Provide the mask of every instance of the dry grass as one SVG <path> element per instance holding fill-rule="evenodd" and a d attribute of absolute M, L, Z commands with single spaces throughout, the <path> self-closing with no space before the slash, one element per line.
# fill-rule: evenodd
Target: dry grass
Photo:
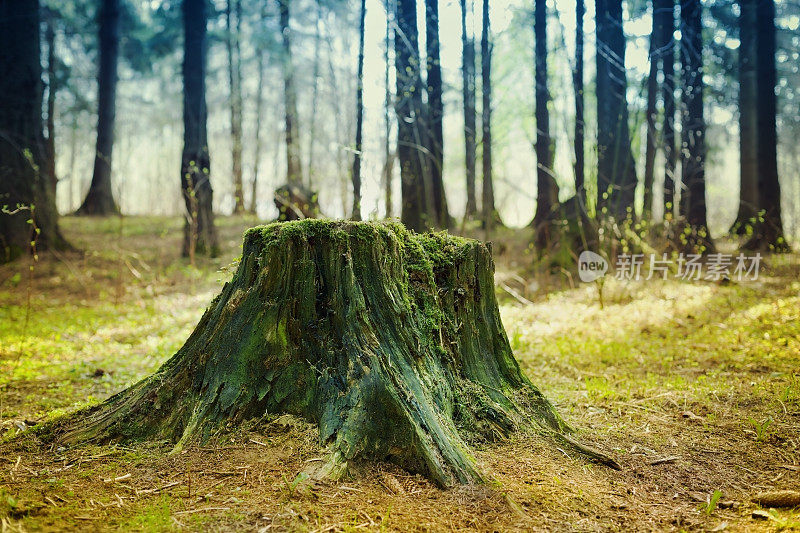
<path fill-rule="evenodd" d="M 205 446 L 174 455 L 157 443 L 129 447 L 89 445 L 69 450 L 39 448 L 22 439 L 0 445 L 0 530 L 276 530 L 332 531 L 571 530 L 774 530 L 800 527 L 799 511 L 778 510 L 757 521 L 749 498 L 760 490 L 799 488 L 800 477 L 800 257 L 770 258 L 767 274 L 757 283 L 722 286 L 704 283 L 654 282 L 606 283 L 604 310 L 600 310 L 594 286 L 571 287 L 568 277 L 542 284 L 526 293 L 530 306 L 503 295 L 502 317 L 518 359 L 531 380 L 542 388 L 583 439 L 613 454 L 624 467 L 620 472 L 597 466 L 539 437 L 524 434 L 477 450 L 477 461 L 491 479 L 485 486 L 440 491 L 424 479 L 388 465 L 365 465 L 351 481 L 310 485 L 296 475 L 319 456 L 314 427 L 287 419 L 240 429 Z M 24 327 L 27 264 L 0 267 L 0 429 L 10 436 L 19 424 L 101 399 L 153 371 L 179 347 L 228 273 L 224 268 L 236 257 L 246 219 L 221 219 L 225 256 L 192 267 L 177 258 L 181 226 L 178 219 L 133 219 L 99 221 L 65 220 L 67 234 L 87 253 L 44 258 L 35 270 L 29 325 Z M 530 262 L 520 236 L 508 236 L 495 245 L 500 276 L 511 276 Z M 520 288 L 535 285 L 514 277 Z"/>

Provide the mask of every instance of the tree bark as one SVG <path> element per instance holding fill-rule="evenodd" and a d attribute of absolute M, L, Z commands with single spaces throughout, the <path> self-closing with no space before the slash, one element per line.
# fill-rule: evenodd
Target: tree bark
<path fill-rule="evenodd" d="M 113 196 L 111 178 L 116 106 L 116 90 L 118 78 L 119 34 L 120 5 L 119 0 L 102 0 L 98 15 L 99 27 L 98 111 L 96 151 L 93 174 L 89 190 L 80 208 L 75 213 L 79 215 L 94 215 L 105 216 L 118 214 L 119 210 Z"/>
<path fill-rule="evenodd" d="M 493 181 L 492 144 L 492 130 L 491 126 L 492 114 L 492 85 L 491 74 L 493 45 L 491 39 L 491 32 L 489 0 L 482 0 L 481 65 L 482 93 L 482 200 L 483 226 L 488 235 L 492 228 L 496 224 L 502 225 L 502 221 L 496 208 Z"/>
<path fill-rule="evenodd" d="M 354 152 L 354 158 L 352 170 L 353 202 L 351 218 L 357 221 L 361 220 L 361 167 L 363 144 L 362 138 L 364 105 L 363 104 L 363 81 L 364 59 L 365 22 L 366 8 L 366 0 L 361 0 L 359 30 L 359 49 L 357 69 L 356 110 L 356 132 Z"/>
<path fill-rule="evenodd" d="M 392 18 L 395 12 L 395 8 L 392 4 L 393 0 L 385 0 L 385 7 L 387 19 L 384 42 L 385 47 L 384 52 L 384 80 L 385 88 L 384 111 L 384 159 L 383 174 L 384 196 L 386 218 L 391 218 L 393 215 L 393 205 L 392 182 L 395 154 L 391 149 L 391 120 L 392 92 L 390 84 L 390 50 L 393 45 L 394 36 L 394 32 L 392 28 Z"/>
<path fill-rule="evenodd" d="M 779 252 L 788 252 L 790 248 L 784 236 L 781 208 L 781 193 L 777 162 L 776 95 L 776 44 L 775 5 L 774 0 L 757 0 L 757 23 L 756 27 L 757 59 L 756 73 L 758 82 L 757 87 L 757 125 L 758 143 L 757 150 L 759 211 L 763 213 L 758 222 L 754 234 L 745 247 L 753 250 L 758 249 Z"/>
<path fill-rule="evenodd" d="M 633 215 L 634 195 L 637 182 L 635 168 L 631 150 L 626 92 L 627 88 L 627 79 L 625 67 L 625 37 L 623 32 L 621 0 L 598 0 L 596 7 L 597 52 L 596 56 L 597 70 L 598 164 L 597 214 L 602 218 L 609 216 L 619 221 Z"/>
<path fill-rule="evenodd" d="M 656 136 L 656 127 L 658 114 L 656 106 L 659 87 L 658 78 L 660 49 L 658 40 L 660 36 L 659 26 L 660 20 L 656 15 L 656 0 L 651 1 L 653 17 L 649 48 L 649 72 L 647 81 L 646 114 L 646 138 L 645 165 L 643 181 L 643 199 L 642 218 L 645 222 L 649 222 L 652 216 L 653 192 L 655 161 L 657 145 Z"/>
<path fill-rule="evenodd" d="M 155 374 L 100 404 L 58 421 L 38 432 L 43 439 L 62 443 L 118 441 L 168 440 L 176 451 L 229 425 L 287 413 L 317 424 L 327 460 L 311 469 L 315 477 L 341 478 L 352 465 L 364 460 L 389 461 L 424 475 L 443 487 L 485 479 L 472 458 L 469 443 L 499 439 L 517 430 L 537 430 L 617 468 L 616 462 L 588 450 L 565 435 L 570 431 L 547 400 L 525 376 L 515 360 L 502 325 L 495 296 L 491 252 L 483 243 L 441 234 L 413 234 L 397 223 L 302 221 L 253 228 L 247 232 L 238 271 L 212 303 L 183 347 Z"/>
<path fill-rule="evenodd" d="M 584 91 L 584 29 L 583 20 L 586 11 L 584 0 L 576 0 L 576 44 L 575 67 L 573 81 L 575 97 L 575 127 L 574 140 L 575 162 L 575 183 L 576 197 L 579 203 L 579 208 L 585 212 L 587 208 L 586 203 L 585 178 L 585 130 L 584 107 L 585 98 Z"/>
<path fill-rule="evenodd" d="M 187 211 L 182 254 L 193 259 L 196 254 L 218 255 L 219 250 L 218 239 L 213 217 L 213 191 L 210 181 L 210 158 L 208 148 L 205 84 L 207 42 L 206 37 L 207 29 L 206 6 L 205 0 L 183 0 L 184 42 L 183 80 L 184 87 L 183 102 L 184 142 L 181 166 L 181 188 Z"/>
<path fill-rule="evenodd" d="M 263 145 L 261 132 L 262 128 L 263 95 L 264 85 L 264 71 L 265 45 L 262 39 L 259 39 L 256 50 L 257 85 L 256 89 L 255 102 L 256 119 L 254 137 L 254 151 L 253 174 L 251 185 L 251 194 L 250 213 L 257 214 L 258 185 L 258 181 L 260 166 L 260 162 Z M 266 23 L 266 5 L 262 4 L 260 15 L 262 23 Z"/>
<path fill-rule="evenodd" d="M 739 24 L 739 122 L 740 188 L 738 212 L 730 231 L 733 235 L 745 235 L 748 231 L 748 227 L 753 228 L 757 221 L 759 201 L 758 196 L 758 145 L 759 141 L 757 123 L 758 112 L 757 75 L 757 65 L 758 59 L 756 38 L 758 21 L 757 10 L 758 0 L 739 0 L 740 11 Z"/>
<path fill-rule="evenodd" d="M 558 195 L 559 191 L 553 168 L 553 144 L 550 134 L 548 105 L 550 98 L 548 87 L 547 60 L 547 6 L 545 0 L 534 0 L 535 64 L 535 114 L 536 122 L 537 190 L 537 207 L 533 222 L 536 246 L 540 249 L 545 249 L 553 242 L 552 223 L 559 205 Z"/>
<path fill-rule="evenodd" d="M 321 29 L 322 21 L 322 6 L 319 0 L 314 1 L 317 7 L 316 14 L 314 44 L 313 81 L 311 105 L 311 114 L 309 119 L 310 127 L 309 125 L 308 158 L 308 176 L 307 183 L 309 188 L 313 188 L 316 170 L 315 163 L 317 136 L 317 122 L 321 60 L 320 56 L 322 39 Z"/>
<path fill-rule="evenodd" d="M 472 219 L 477 213 L 476 188 L 476 101 L 475 92 L 476 79 L 475 68 L 475 55 L 474 42 L 472 36 L 468 34 L 466 22 L 467 10 L 466 0 L 460 0 L 461 10 L 462 54 L 462 90 L 464 117 L 466 184 L 467 193 L 465 219 Z"/>
<path fill-rule="evenodd" d="M 290 0 L 277 0 L 279 8 L 279 22 L 282 35 L 282 47 L 281 60 L 284 82 L 285 134 L 287 151 L 286 155 L 287 167 L 287 184 L 295 186 L 302 186 L 302 169 L 300 154 L 297 103 L 297 96 L 294 79 L 294 68 L 291 49 L 290 16 Z"/>
<path fill-rule="evenodd" d="M 244 213 L 244 201 L 242 169 L 242 100 L 241 77 L 241 52 L 240 48 L 241 28 L 241 0 L 226 0 L 225 10 L 226 30 L 226 44 L 228 60 L 228 74 L 230 97 L 230 109 L 232 152 L 232 173 L 234 193 L 234 214 Z"/>
<path fill-rule="evenodd" d="M 397 92 L 396 109 L 398 120 L 398 158 L 400 166 L 402 199 L 401 220 L 407 227 L 420 232 L 431 224 L 427 199 L 424 170 L 424 146 L 420 142 L 423 118 L 421 95 L 422 91 L 417 24 L 416 0 L 397 0 L 395 17 L 397 25 L 395 40 L 395 60 Z"/>
<path fill-rule="evenodd" d="M 450 228 L 450 217 L 443 180 L 444 150 L 443 119 L 444 115 L 442 77 L 440 58 L 439 20 L 438 0 L 425 0 L 426 10 L 426 83 L 428 99 L 428 118 L 429 128 L 428 135 L 430 155 L 428 159 L 430 170 L 433 198 L 433 208 L 437 226 L 441 228 Z"/>
<path fill-rule="evenodd" d="M 661 86 L 661 97 L 664 107 L 664 121 L 662 129 L 662 135 L 664 151 L 664 220 L 672 220 L 675 213 L 675 169 L 677 165 L 677 153 L 675 149 L 675 6 L 675 0 L 654 0 L 656 6 L 656 15 L 659 19 L 659 27 L 662 33 L 659 42 L 663 44 L 663 51 L 661 55 L 661 69 L 664 75 L 664 80 Z"/>
<path fill-rule="evenodd" d="M 684 235 L 687 241 L 684 247 L 701 252 L 713 251 L 713 244 L 708 229 L 706 208 L 705 165 L 706 148 L 705 143 L 705 125 L 703 107 L 704 84 L 703 80 L 701 7 L 700 0 L 681 0 L 681 62 L 682 84 L 682 172 L 681 211 L 691 232 Z"/>
<path fill-rule="evenodd" d="M 43 86 L 42 80 L 39 1 L 0 2 L 0 133 L 0 236 L 0 264 L 12 260 L 26 253 L 34 252 L 31 242 L 36 241 L 35 250 L 62 249 L 69 247 L 59 231 L 54 197 L 50 193 L 51 189 L 50 178 L 47 174 L 42 119 Z"/>
<path fill-rule="evenodd" d="M 48 11 L 45 22 L 45 38 L 47 50 L 47 88 L 46 111 L 46 122 L 45 126 L 46 132 L 46 172 L 49 178 L 49 193 L 54 200 L 56 199 L 58 179 L 56 172 L 55 123 L 55 104 L 56 94 L 59 88 L 57 78 L 57 58 L 55 48 L 55 31 L 53 14 Z"/>
<path fill-rule="evenodd" d="M 676 109 L 675 94 L 675 74 L 674 70 L 676 42 L 674 38 L 675 26 L 675 0 L 653 0 L 656 7 L 656 15 L 659 19 L 659 28 L 662 33 L 659 42 L 663 44 L 663 51 L 661 55 L 661 66 L 663 74 L 663 81 L 661 90 L 664 112 L 662 135 L 665 160 L 663 194 L 664 220 L 673 220 L 675 209 L 675 175 L 677 163 L 677 153 L 675 149 L 675 113 Z"/>

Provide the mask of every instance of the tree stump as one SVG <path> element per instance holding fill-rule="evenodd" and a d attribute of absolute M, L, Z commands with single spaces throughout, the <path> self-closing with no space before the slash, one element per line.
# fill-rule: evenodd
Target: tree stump
<path fill-rule="evenodd" d="M 385 460 L 426 475 L 442 486 L 479 481 L 481 476 L 470 453 L 470 445 L 504 437 L 516 429 L 537 427 L 557 436 L 568 430 L 547 400 L 523 374 L 515 360 L 500 319 L 494 290 L 492 254 L 486 244 L 441 233 L 416 234 L 393 222 L 368 223 L 306 220 L 255 227 L 246 233 L 239 268 L 212 303 L 183 347 L 154 374 L 103 402 L 56 423 L 48 434 L 60 443 L 168 439 L 179 448 L 192 438 L 203 439 L 223 427 L 264 416 L 289 413 L 318 424 L 320 442 L 328 451 L 328 460 L 316 472 L 319 476 L 340 477 L 350 464 L 361 459 Z"/>

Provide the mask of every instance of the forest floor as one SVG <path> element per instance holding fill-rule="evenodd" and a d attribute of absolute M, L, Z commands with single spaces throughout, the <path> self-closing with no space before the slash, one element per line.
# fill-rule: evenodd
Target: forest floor
<path fill-rule="evenodd" d="M 9 440 L 20 428 L 104 398 L 156 370 L 183 342 L 231 272 L 229 266 L 240 252 L 242 230 L 253 220 L 219 218 L 224 254 L 219 260 L 200 260 L 195 267 L 178 258 L 182 222 L 179 218 L 67 219 L 62 222 L 66 235 L 84 253 L 44 254 L 30 276 L 26 261 L 0 267 L 0 436 L 0 531 L 79 530 L 438 531 L 461 530 L 699 530 L 722 531 L 800 529 L 800 510 L 768 510 L 756 520 L 751 496 L 762 490 L 800 488 L 800 255 L 768 257 L 758 281 L 720 285 L 708 282 L 651 281 L 605 282 L 603 310 L 595 287 L 564 277 L 545 283 L 531 274 L 523 234 L 496 237 L 498 280 L 519 295 L 514 299 L 499 291 L 503 320 L 518 361 L 532 381 L 550 398 L 581 438 L 614 456 L 622 466 L 621 472 L 597 465 L 536 435 L 522 435 L 477 449 L 476 460 L 492 480 L 485 485 L 440 490 L 422 478 L 378 463 L 348 481 L 307 486 L 294 481 L 306 463 L 320 457 L 313 426 L 285 417 L 170 456 L 164 444 L 41 449 L 24 440 Z"/>

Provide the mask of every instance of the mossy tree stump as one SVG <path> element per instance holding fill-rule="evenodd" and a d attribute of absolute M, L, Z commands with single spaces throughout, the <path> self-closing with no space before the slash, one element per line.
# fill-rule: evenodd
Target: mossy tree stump
<path fill-rule="evenodd" d="M 495 297 L 490 249 L 482 243 L 443 234 L 413 234 L 397 223 L 364 223 L 306 220 L 255 227 L 246 233 L 241 261 L 233 278 L 212 303 L 183 347 L 158 372 L 101 404 L 78 413 L 56 425 L 50 435 L 60 442 L 167 439 L 181 446 L 193 437 L 203 438 L 228 425 L 270 414 L 290 413 L 318 424 L 320 440 L 330 455 L 317 474 L 338 478 L 351 462 L 361 459 L 387 460 L 425 474 L 444 487 L 482 479 L 469 450 L 472 443 L 504 437 L 516 429 L 535 426 L 561 436 L 567 429 L 546 399 L 519 370 L 502 326 Z"/>

